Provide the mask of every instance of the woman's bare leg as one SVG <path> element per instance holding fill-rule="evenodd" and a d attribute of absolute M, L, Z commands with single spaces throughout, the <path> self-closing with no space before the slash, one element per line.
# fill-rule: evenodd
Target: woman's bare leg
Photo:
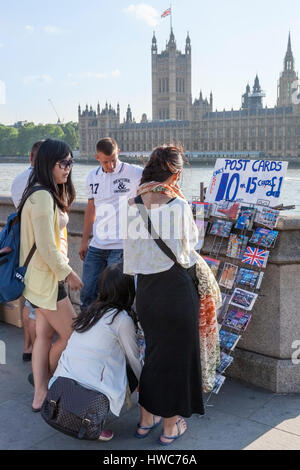
<path fill-rule="evenodd" d="M 57 303 L 57 311 L 42 309 L 36 309 L 36 314 L 37 318 L 36 323 L 36 338 L 33 351 L 33 371 L 35 387 L 35 391 L 34 400 L 32 406 L 38 409 L 42 404 L 46 396 L 49 377 L 55 371 L 57 364 L 62 352 L 65 348 L 68 340 L 72 333 L 72 324 L 76 315 L 69 298 L 65 298 Z M 54 344 L 52 344 L 53 337 L 55 332 L 59 335 Z"/>
<path fill-rule="evenodd" d="M 49 354 L 53 338 L 55 332 L 41 311 L 43 309 L 36 309 L 36 338 L 33 346 L 32 361 L 32 367 L 35 387 L 34 398 L 32 405 L 35 409 L 40 408 L 45 398 L 47 391 L 49 372 Z"/>
<path fill-rule="evenodd" d="M 32 347 L 35 341 L 36 335 L 36 321 L 29 317 L 28 327 L 29 331 L 30 338 Z"/>
<path fill-rule="evenodd" d="M 69 298 L 67 297 L 57 303 L 57 310 L 54 316 L 49 315 L 49 322 L 54 329 L 58 335 L 57 340 L 53 343 L 50 351 L 49 360 L 50 373 L 53 374 L 57 366 L 60 357 L 63 351 L 66 347 L 68 340 L 73 332 L 72 325 L 73 322 L 76 317 L 76 314 Z"/>
<path fill-rule="evenodd" d="M 26 353 L 31 353 L 33 344 L 31 341 L 30 331 L 30 327 L 29 322 L 30 322 L 29 315 L 30 311 L 28 306 L 24 306 L 22 312 L 23 329 L 24 339 L 24 347 L 23 352 Z"/>

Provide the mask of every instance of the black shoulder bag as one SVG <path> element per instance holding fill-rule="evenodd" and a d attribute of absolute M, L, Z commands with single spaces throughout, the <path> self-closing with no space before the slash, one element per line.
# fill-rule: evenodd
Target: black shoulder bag
<path fill-rule="evenodd" d="M 85 388 L 75 381 L 69 378 L 63 377 L 58 377 L 49 389 L 41 410 L 41 415 L 48 425 L 63 433 L 80 439 L 89 440 L 97 440 L 101 433 L 110 408 L 108 399 L 103 393 Z"/>

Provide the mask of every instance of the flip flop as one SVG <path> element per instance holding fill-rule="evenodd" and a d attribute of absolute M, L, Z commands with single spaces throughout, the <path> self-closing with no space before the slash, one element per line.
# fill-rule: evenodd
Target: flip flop
<path fill-rule="evenodd" d="M 186 422 L 182 419 L 184 418 L 179 418 L 176 423 L 178 431 L 178 434 L 174 436 L 168 436 L 163 434 L 159 437 L 158 441 L 160 445 L 164 446 L 168 446 L 172 444 L 175 440 L 179 438 L 186 432 L 187 428 L 181 433 L 180 434 L 180 430 L 179 423 L 183 421 Z M 165 442 L 161 440 L 161 437 L 171 440 L 171 442 Z"/>
<path fill-rule="evenodd" d="M 38 408 L 34 408 L 32 405 L 32 412 L 35 412 L 36 413 L 41 411 L 42 407 Z"/>
<path fill-rule="evenodd" d="M 161 423 L 162 419 L 161 417 L 158 422 L 155 423 L 155 418 L 153 414 L 153 425 L 151 426 L 142 426 L 138 423 L 136 432 L 135 433 L 135 437 L 139 439 L 142 439 L 148 436 L 150 432 L 154 429 Z M 142 434 L 138 433 L 138 429 L 145 430 L 149 431 L 148 432 L 144 434 Z"/>

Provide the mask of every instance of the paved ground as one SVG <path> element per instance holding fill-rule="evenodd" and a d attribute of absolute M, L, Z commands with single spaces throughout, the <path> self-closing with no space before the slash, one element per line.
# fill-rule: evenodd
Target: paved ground
<path fill-rule="evenodd" d="M 188 430 L 184 436 L 167 449 L 171 450 L 252 449 L 300 450 L 300 394 L 289 395 L 275 394 L 228 378 L 219 394 L 211 396 L 205 417 L 194 416 L 188 420 Z M 38 413 L 32 413 L 31 406 L 33 391 L 27 380 L 27 376 L 31 369 L 30 363 L 23 363 L 21 358 L 23 341 L 22 330 L 0 322 L 0 339 L 6 343 L 6 365 L 0 365 L 0 449 L 78 449 L 128 450 L 144 449 L 161 451 L 163 448 L 156 443 L 161 429 L 156 429 L 146 440 L 137 441 L 133 436 L 138 418 L 138 409 L 135 405 L 129 410 L 123 410 L 120 418 L 110 417 L 108 427 L 114 431 L 116 437 L 108 443 L 96 443 L 77 440 L 57 432 L 45 424 Z"/>

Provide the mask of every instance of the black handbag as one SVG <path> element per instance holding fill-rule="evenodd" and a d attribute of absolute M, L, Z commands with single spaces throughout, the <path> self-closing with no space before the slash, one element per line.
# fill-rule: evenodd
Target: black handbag
<path fill-rule="evenodd" d="M 159 236 L 155 230 L 148 214 L 146 211 L 141 195 L 138 195 L 134 200 L 136 204 L 147 229 L 149 233 L 155 242 L 159 247 L 174 263 L 178 268 L 185 271 L 189 274 L 192 279 L 198 293 L 198 279 L 196 273 L 196 264 L 189 268 L 184 268 L 180 263 L 179 264 L 175 255 L 172 251 L 166 244 Z"/>
<path fill-rule="evenodd" d="M 105 395 L 97 391 L 87 389 L 71 379 L 63 377 L 58 377 L 49 389 L 41 410 L 42 417 L 48 425 L 63 433 L 80 439 L 91 440 L 97 440 L 101 433 L 110 408 L 109 400 Z"/>

